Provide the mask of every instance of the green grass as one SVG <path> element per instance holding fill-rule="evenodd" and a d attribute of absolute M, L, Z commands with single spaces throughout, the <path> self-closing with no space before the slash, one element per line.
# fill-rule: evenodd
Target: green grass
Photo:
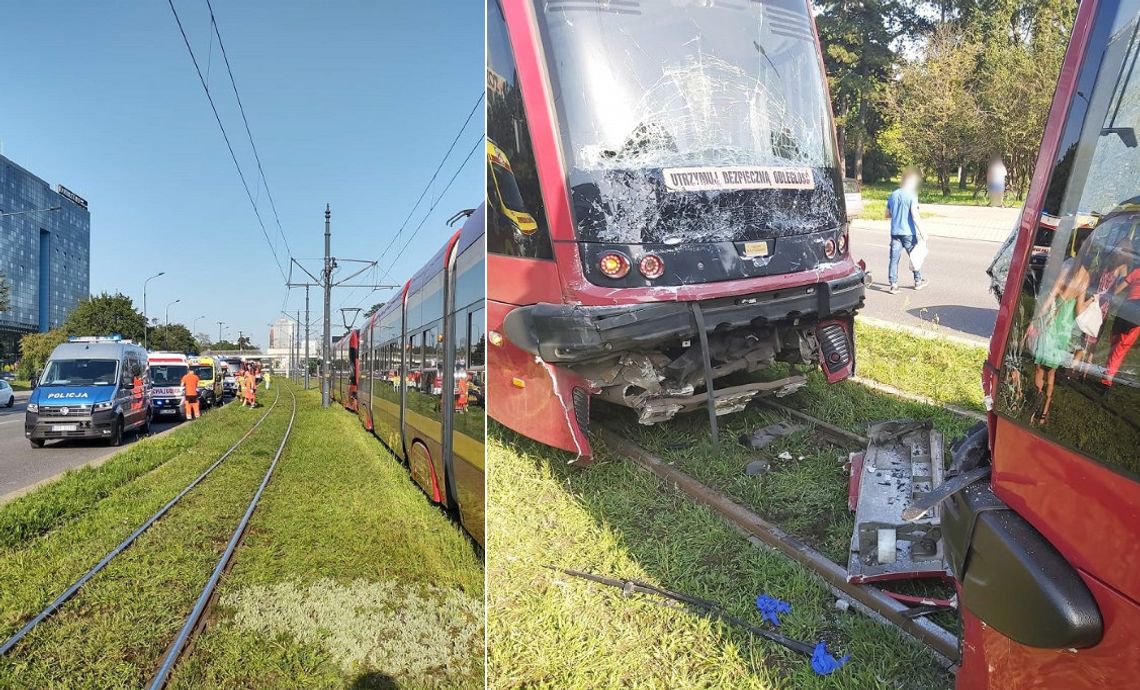
<path fill-rule="evenodd" d="M 988 206 L 988 199 L 983 191 L 975 199 L 972 185 L 964 190 L 958 189 L 956 178 L 952 183 L 950 196 L 943 196 L 936 179 L 928 179 L 920 186 L 919 195 L 920 203 L 975 206 Z M 890 193 L 899 187 L 896 180 L 863 184 L 861 191 L 864 207 L 862 218 L 876 220 L 883 218 L 885 214 L 886 200 Z M 1006 194 L 1007 203 L 1018 203 L 1011 194 Z M 937 215 L 927 212 L 926 215 Z"/>
<path fill-rule="evenodd" d="M 199 422 L 183 425 L 171 433 L 132 445 L 97 467 L 86 467 L 66 472 L 60 479 L 9 503 L 0 510 L 0 549 L 21 545 L 42 534 L 79 517 L 124 485 L 176 458 L 183 461 L 217 456 L 244 434 L 249 425 L 236 421 L 250 416 L 236 404 L 208 412 Z M 36 452 L 47 454 L 53 452 L 49 447 Z"/>
<path fill-rule="evenodd" d="M 27 391 L 31 390 L 31 385 L 30 380 L 22 379 L 17 379 L 9 381 L 14 391 Z"/>
<path fill-rule="evenodd" d="M 832 595 L 813 574 L 776 552 L 758 549 L 705 508 L 695 505 L 672 488 L 600 448 L 597 463 L 585 471 L 568 467 L 562 455 L 491 424 L 488 461 L 491 465 L 488 550 L 489 681 L 492 688 L 852 688 L 949 688 L 951 681 L 918 645 L 854 612 L 834 609 Z M 827 640 L 832 653 L 851 654 L 855 661 L 831 677 L 816 677 L 804 657 L 730 627 L 687 612 L 660 607 L 640 598 L 624 598 L 619 592 L 544 569 L 546 563 L 614 576 L 641 579 L 723 603 L 733 614 L 760 625 L 752 600 L 761 592 L 792 602 L 793 614 L 784 617 L 780 632 L 809 642 Z"/>
<path fill-rule="evenodd" d="M 941 402 L 983 412 L 981 373 L 987 351 L 985 347 L 968 345 L 942 338 L 922 338 L 904 331 L 872 325 L 856 321 L 857 371 L 860 376 Z"/>
<path fill-rule="evenodd" d="M 918 644 L 856 613 L 836 611 L 831 593 L 807 570 L 775 552 L 759 549 L 705 508 L 595 443 L 596 463 L 585 470 L 567 467 L 568 455 L 532 442 L 492 423 L 490 447 L 488 567 L 489 582 L 489 675 L 492 688 L 555 687 L 948 688 L 953 682 Z M 651 427 L 640 426 L 630 411 L 598 404 L 592 416 L 618 427 L 626 436 L 682 470 L 778 524 L 845 566 L 854 519 L 847 509 L 846 449 L 823 441 L 807 430 L 754 452 L 737 441 L 738 436 L 782 418 L 760 406 L 721 418 L 722 442 L 713 445 L 703 414 L 693 414 Z M 780 630 L 801 640 L 828 640 L 830 650 L 851 654 L 854 662 L 829 678 L 816 677 L 803 659 L 777 646 L 689 613 L 666 609 L 542 569 L 544 563 L 648 581 L 721 602 L 734 614 L 759 625 L 752 599 L 762 591 L 793 603 L 794 611 Z M 976 381 L 981 366 L 975 348 L 916 338 L 884 329 L 859 325 L 860 374 L 915 392 L 973 407 L 980 403 L 967 382 Z M 782 402 L 852 431 L 863 432 L 870 422 L 900 418 L 931 419 L 951 443 L 974 423 L 941 408 L 908 401 L 849 381 L 830 387 L 814 372 L 805 388 Z M 895 584 L 900 591 L 948 594 L 947 586 L 931 583 Z M 771 470 L 759 476 L 748 477 L 743 469 L 753 459 L 769 460 Z M 953 628 L 956 621 L 944 615 L 935 621 Z M 946 392 L 925 384 L 942 379 Z M 895 361 L 910 364 L 900 373 Z"/>
<path fill-rule="evenodd" d="M 454 524 L 429 504 L 396 463 L 343 410 L 321 410 L 315 393 L 300 394 L 297 427 L 220 589 L 222 597 L 203 636 L 176 670 L 175 683 L 182 687 L 374 686 L 387 668 L 374 654 L 348 656 L 323 646 L 322 636 L 293 636 L 263 623 L 274 620 L 274 610 L 265 611 L 265 590 L 282 602 L 292 586 L 300 598 L 324 608 L 362 592 L 388 593 L 390 599 L 361 603 L 373 620 L 385 612 L 395 617 L 393 602 L 421 601 L 417 622 L 431 619 L 433 602 L 451 603 L 457 610 L 482 596 L 480 561 Z M 243 446 L 61 609 L 0 661 L 0 687 L 138 687 L 147 681 L 200 591 L 277 447 L 288 420 L 291 400 L 281 384 L 282 402 Z M 84 509 L 37 536 L 0 550 L 0 634 L 10 634 L 201 471 L 226 445 L 220 432 L 86 504 Z M 392 667 L 421 674 L 397 679 L 403 687 L 427 687 L 453 681 L 460 686 L 483 671 L 470 669 L 471 660 L 481 662 L 480 650 L 466 650 L 467 674 L 455 679 L 440 671 L 393 662 Z M 236 406 L 214 413 L 215 421 L 229 420 L 234 434 L 244 431 L 261 413 Z M 170 436 L 204 430 L 211 415 Z M 457 625 L 453 638 L 467 640 L 462 634 L 477 622 Z M 14 507 L 14 503 L 0 508 L 0 520 Z"/>

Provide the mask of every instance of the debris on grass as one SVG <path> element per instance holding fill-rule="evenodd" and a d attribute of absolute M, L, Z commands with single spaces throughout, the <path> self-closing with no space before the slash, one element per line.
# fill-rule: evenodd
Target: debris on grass
<path fill-rule="evenodd" d="M 769 462 L 765 460 L 755 460 L 748 463 L 745 468 L 746 475 L 751 476 L 756 476 L 768 472 L 771 467 Z"/>
<path fill-rule="evenodd" d="M 850 659 L 850 655 L 845 655 L 838 659 L 832 656 L 827 652 L 826 643 L 821 641 L 816 646 L 813 651 L 811 662 L 812 669 L 819 675 L 828 675 L 841 668 L 848 663 Z"/>
<path fill-rule="evenodd" d="M 792 609 L 791 604 L 785 601 L 764 594 L 757 596 L 755 603 L 764 620 L 776 626 L 780 625 L 779 615 L 791 613 Z"/>
<path fill-rule="evenodd" d="M 758 429 L 749 434 L 741 434 L 739 438 L 741 443 L 755 450 L 763 449 L 777 439 L 789 436 L 805 429 L 805 425 L 793 423 L 789 421 L 781 421 Z"/>

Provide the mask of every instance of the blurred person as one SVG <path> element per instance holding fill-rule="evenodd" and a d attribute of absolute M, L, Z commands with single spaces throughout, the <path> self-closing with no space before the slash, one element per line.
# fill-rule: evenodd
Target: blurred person
<path fill-rule="evenodd" d="M 271 388 L 271 370 L 267 368 L 264 372 L 263 378 L 265 385 L 267 391 Z"/>
<path fill-rule="evenodd" d="M 926 236 L 921 224 L 917 192 L 921 175 L 916 170 L 909 169 L 903 173 L 899 187 L 888 196 L 886 207 L 886 217 L 890 222 L 890 244 L 888 277 L 891 294 L 898 294 L 898 266 L 903 250 L 910 256 L 920 241 L 925 242 Z M 926 287 L 929 281 L 922 277 L 921 269 L 914 267 L 914 261 L 911 257 L 915 291 Z"/>
<path fill-rule="evenodd" d="M 1006 180 L 1008 172 L 1000 156 L 996 156 L 991 161 L 987 170 L 987 191 L 991 207 L 1004 207 L 1004 196 L 1006 189 Z"/>
<path fill-rule="evenodd" d="M 257 386 L 255 374 L 252 368 L 248 368 L 245 373 L 244 377 L 245 381 L 245 391 L 246 403 L 248 407 L 252 408 L 256 407 L 256 392 Z"/>

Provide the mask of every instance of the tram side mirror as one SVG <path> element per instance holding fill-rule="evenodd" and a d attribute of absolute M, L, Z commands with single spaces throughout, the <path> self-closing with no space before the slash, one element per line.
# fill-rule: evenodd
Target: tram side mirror
<path fill-rule="evenodd" d="M 1126 147 L 1131 148 L 1136 148 L 1138 143 L 1134 127 L 1113 127 L 1111 128 L 1102 128 L 1101 132 L 1101 136 L 1106 136 L 1114 134 L 1119 137 Z"/>
<path fill-rule="evenodd" d="M 961 588 L 961 604 L 981 621 L 1018 643 L 1030 647 L 1050 649 L 1088 648 L 1099 643 L 1103 635 L 1103 620 L 1095 600 L 1077 571 L 1035 528 L 993 494 L 987 482 L 983 481 L 969 487 L 945 502 L 942 520 L 948 560 Z"/>

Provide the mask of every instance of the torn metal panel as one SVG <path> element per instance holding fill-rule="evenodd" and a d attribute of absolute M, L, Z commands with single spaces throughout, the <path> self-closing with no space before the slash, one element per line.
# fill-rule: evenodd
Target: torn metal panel
<path fill-rule="evenodd" d="M 944 475 L 943 438 L 930 421 L 898 420 L 871 425 L 868 430 L 869 443 L 861 458 L 853 454 L 850 462 L 851 472 L 849 500 L 855 511 L 855 526 L 851 541 L 847 580 L 853 583 L 920 577 L 949 577 L 943 557 L 940 507 L 934 506 L 921 518 L 912 522 L 905 521 L 901 515 L 917 499 L 942 484 Z"/>

